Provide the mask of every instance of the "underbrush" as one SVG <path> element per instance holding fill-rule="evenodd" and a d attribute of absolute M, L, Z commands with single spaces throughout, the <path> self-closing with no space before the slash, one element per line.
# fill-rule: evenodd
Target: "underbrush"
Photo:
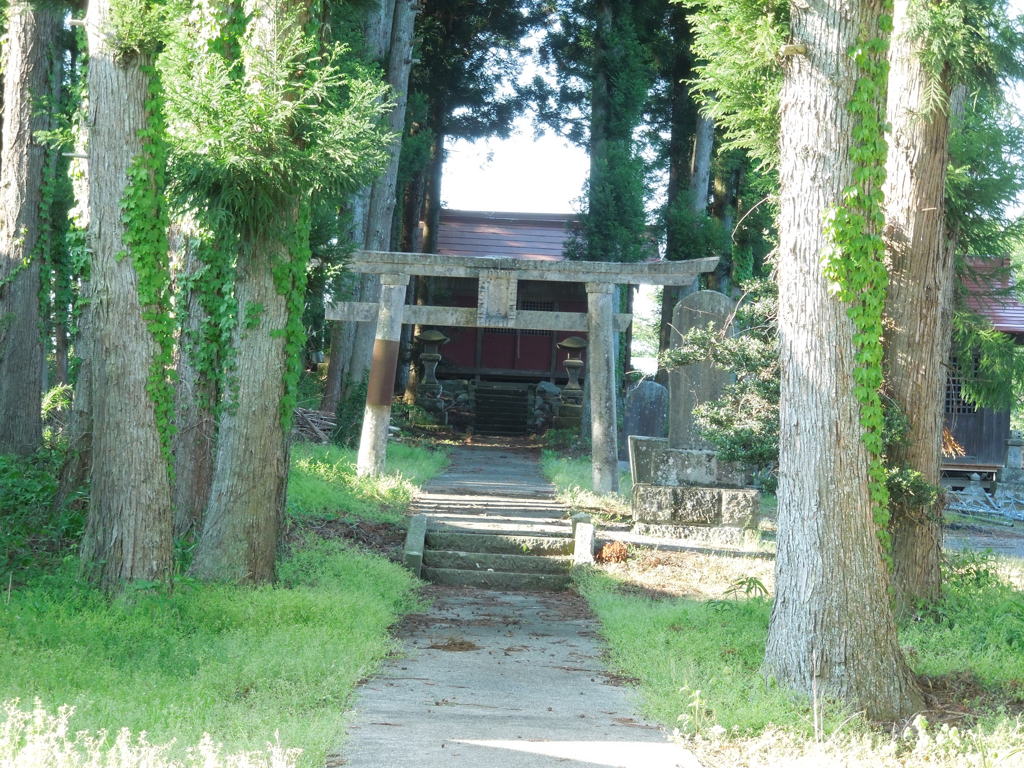
<path fill-rule="evenodd" d="M 395 443 L 388 444 L 385 474 L 373 477 L 358 477 L 355 472 L 356 450 L 337 446 L 299 443 L 293 446 L 288 489 L 288 511 L 291 517 L 301 520 L 309 518 L 359 520 L 405 525 L 404 512 L 419 486 L 442 471 L 448 462 L 445 452 Z"/>
<path fill-rule="evenodd" d="M 213 768 L 232 765 L 323 766 L 326 755 L 337 746 L 348 698 L 359 680 L 369 674 L 393 647 L 387 628 L 415 605 L 415 581 L 405 569 L 342 542 L 310 539 L 279 564 L 279 584 L 255 589 L 178 580 L 173 593 L 135 590 L 112 602 L 74 577 L 74 562 L 3 597 L 0 607 L 0 701 L 20 700 L 20 707 L 0 713 L 0 764 L 17 766 L 66 765 L 160 766 L 192 756 L 190 764 Z M 129 749 L 114 760 L 100 759 L 114 745 L 118 730 L 127 728 Z M 148 744 L 164 745 L 155 758 L 140 741 L 142 733 Z M 75 712 L 63 726 L 59 708 L 71 706 Z M 40 711 L 27 719 L 24 714 L 34 701 Z M 88 737 L 68 735 L 88 730 Z"/>
<path fill-rule="evenodd" d="M 810 704 L 767 681 L 760 672 L 771 609 L 770 599 L 735 589 L 724 599 L 660 598 L 597 569 L 579 574 L 578 586 L 601 622 L 615 672 L 639 680 L 647 714 L 687 739 L 707 766 L 829 765 L 860 766 L 1024 766 L 1024 596 L 1016 587 L 1022 566 L 977 555 L 952 555 L 946 565 L 944 598 L 938 606 L 918 614 L 900 628 L 900 639 L 910 664 L 926 688 L 930 709 L 910 723 L 883 732 L 837 704 L 822 704 L 823 728 L 816 738 Z"/>
<path fill-rule="evenodd" d="M 4 589 L 17 573 L 19 583 L 26 573 L 51 567 L 74 550 L 84 527 L 85 514 L 80 505 L 53 506 L 53 501 L 58 489 L 58 480 L 63 456 L 58 450 L 42 450 L 29 457 L 19 457 L 0 454 L 0 575 Z"/>

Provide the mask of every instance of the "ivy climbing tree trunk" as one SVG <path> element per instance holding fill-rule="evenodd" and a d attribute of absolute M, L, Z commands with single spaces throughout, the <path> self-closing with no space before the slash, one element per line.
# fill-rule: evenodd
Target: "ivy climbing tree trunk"
<path fill-rule="evenodd" d="M 287 350 L 284 331 L 290 322 L 287 295 L 275 284 L 274 273 L 297 258 L 289 249 L 289 239 L 265 230 L 250 236 L 240 250 L 235 285 L 239 316 L 232 340 L 236 361 L 232 375 L 235 381 L 219 423 L 214 476 L 201 535 L 191 570 L 198 578 L 241 583 L 271 582 L 275 574 L 275 559 L 285 500 L 288 464 L 286 425 L 290 424 L 291 413 L 285 413 L 285 380 L 289 366 L 296 364 Z M 297 210 L 295 205 L 281 224 L 297 229 Z"/>
<path fill-rule="evenodd" d="M 144 56 L 111 48 L 115 25 L 109 0 L 91 0 L 86 21 L 89 56 L 88 84 L 89 100 L 89 243 L 92 254 L 90 296 L 92 400 L 92 455 L 90 509 L 80 552 L 86 571 L 108 590 L 115 590 L 126 580 L 169 580 L 172 566 L 170 484 L 158 421 L 169 416 L 156 400 L 166 372 L 159 368 L 160 349 L 147 324 L 146 313 L 160 314 L 160 307 L 140 301 L 140 291 L 166 281 L 166 263 L 147 263 L 138 249 L 160 245 L 142 242 L 128 227 L 158 224 L 151 234 L 159 236 L 159 222 L 164 221 L 159 174 L 139 161 L 150 153 L 152 138 L 142 138 L 153 129 L 149 108 L 151 83 Z M 145 200 L 126 208 L 127 199 Z"/>
<path fill-rule="evenodd" d="M 244 221 L 234 282 L 237 317 L 232 339 L 234 359 L 233 377 L 219 423 L 213 485 L 191 571 L 198 578 L 239 583 L 261 583 L 274 580 L 275 561 L 285 503 L 289 455 L 287 437 L 290 428 L 304 336 L 300 325 L 310 244 L 308 202 L 299 191 L 290 199 L 280 200 L 273 220 Z M 272 56 L 282 51 L 293 25 L 303 24 L 310 10 L 307 0 L 246 0 L 245 9 L 250 19 L 247 31 L 253 50 Z M 252 91 L 276 85 L 261 82 L 259 62 L 244 61 L 247 86 Z"/>
<path fill-rule="evenodd" d="M 805 695 L 837 699 L 877 720 L 899 719 L 919 710 L 922 700 L 898 644 L 887 592 L 888 584 L 869 493 L 867 452 L 861 438 L 860 405 L 854 391 L 854 327 L 845 304 L 831 291 L 822 258 L 832 249 L 825 227 L 828 214 L 844 203 L 844 191 L 852 185 L 853 166 L 850 157 L 854 117 L 849 107 L 860 72 L 850 54 L 862 34 L 877 39 L 881 0 L 831 1 L 817 5 L 791 4 L 793 41 L 807 51 L 786 57 L 781 98 L 780 233 L 778 270 L 781 389 L 777 590 L 771 618 L 764 665 L 765 674 Z"/>
<path fill-rule="evenodd" d="M 887 117 L 891 127 L 885 191 L 885 248 L 891 264 L 886 313 L 886 381 L 889 394 L 908 419 L 907 439 L 889 450 L 890 463 L 920 472 L 923 480 L 937 488 L 939 484 L 944 395 L 951 328 L 953 286 L 955 273 L 952 249 L 945 242 L 945 182 L 948 153 L 949 122 L 947 109 L 926 102 L 937 87 L 949 97 L 949 88 L 926 69 L 920 58 L 923 42 L 910 36 L 913 4 L 908 0 L 895 0 Z M 940 493 L 930 504 L 915 503 L 915 498 L 895 499 L 892 508 L 893 583 L 897 608 L 903 611 L 922 601 L 939 599 L 943 500 Z"/>
<path fill-rule="evenodd" d="M 42 439 L 41 402 L 43 352 L 40 307 L 40 261 L 36 246 L 39 237 L 45 148 L 34 140 L 34 132 L 49 128 L 50 118 L 38 98 L 50 90 L 50 73 L 59 48 L 57 39 L 62 27 L 62 13 L 56 6 L 16 1 L 9 6 L 3 82 L 4 115 L 0 164 L 0 453 L 29 454 L 38 448 Z"/>

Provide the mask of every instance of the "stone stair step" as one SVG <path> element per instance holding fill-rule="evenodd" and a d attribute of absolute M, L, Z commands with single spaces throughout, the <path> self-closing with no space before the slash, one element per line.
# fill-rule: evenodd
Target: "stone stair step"
<path fill-rule="evenodd" d="M 572 558 L 563 556 L 541 556 L 530 554 L 520 554 L 442 550 L 427 548 L 423 554 L 423 565 L 435 568 L 520 573 L 537 573 L 556 574 L 568 572 L 572 565 Z"/>
<path fill-rule="evenodd" d="M 569 574 L 516 573 L 500 571 L 483 571 L 432 567 L 424 566 L 421 572 L 421 577 L 435 584 L 454 586 L 472 587 L 501 590 L 538 591 L 560 591 L 568 589 L 571 583 Z"/>
<path fill-rule="evenodd" d="M 426 534 L 426 546 L 430 549 L 467 552 L 524 555 L 571 555 L 573 551 L 573 539 L 569 536 L 508 535 L 481 533 L 469 533 L 439 530 L 428 530 Z"/>

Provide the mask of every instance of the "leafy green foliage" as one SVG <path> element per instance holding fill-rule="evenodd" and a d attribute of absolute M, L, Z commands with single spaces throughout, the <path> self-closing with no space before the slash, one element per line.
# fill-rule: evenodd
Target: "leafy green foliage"
<path fill-rule="evenodd" d="M 207 732 L 230 751 L 261 749 L 278 734 L 282 747 L 303 749 L 299 766 L 322 766 L 343 727 L 344 712 L 353 688 L 393 649 L 386 629 L 414 605 L 415 579 L 402 567 L 337 541 L 308 540 L 278 564 L 279 584 L 272 587 L 246 588 L 179 581 L 173 594 L 143 588 L 112 602 L 74 577 L 73 565 L 16 591 L 0 603 L 0 700 L 40 701 L 50 712 L 65 704 L 76 706 L 72 729 L 146 732 L 152 744 L 173 741 L 172 756 L 181 756 Z"/>
<path fill-rule="evenodd" d="M 51 566 L 73 552 L 84 525 L 84 516 L 80 509 L 65 507 L 53 508 L 52 503 L 57 491 L 57 482 L 63 457 L 58 451 L 41 451 L 30 457 L 0 455 L 0 574 L 1 588 L 6 589 L 9 578 L 20 584 L 28 575 Z"/>
<path fill-rule="evenodd" d="M 778 455 L 778 425 L 779 375 L 776 319 L 777 307 L 777 292 L 773 282 L 762 279 L 746 283 L 744 297 L 739 302 L 733 326 L 722 333 L 712 328 L 694 328 L 681 338 L 679 345 L 668 350 L 662 356 L 660 364 L 668 369 L 706 361 L 718 369 L 735 372 L 736 380 L 727 385 L 720 400 L 701 404 L 693 411 L 700 434 L 715 446 L 723 460 L 738 462 L 763 469 L 762 482 L 767 490 L 774 490 Z"/>
<path fill-rule="evenodd" d="M 167 13 L 169 5 L 159 0 L 110 0 L 110 24 L 111 32 L 107 41 L 113 50 L 117 61 L 125 62 L 135 57 L 150 57 L 158 52 L 167 36 L 169 19 Z"/>
<path fill-rule="evenodd" d="M 280 21 L 278 51 L 267 50 L 244 34 L 237 39 L 239 57 L 195 56 L 194 36 L 212 20 L 197 13 L 195 19 L 179 19 L 179 31 L 160 60 L 167 88 L 168 129 L 172 146 L 170 165 L 173 194 L 188 207 L 207 208 L 240 233 L 275 222 L 291 200 L 318 193 L 339 194 L 353 190 L 373 177 L 386 160 L 387 137 L 377 122 L 390 106 L 384 86 L 339 43 L 319 52 L 319 42 L 305 33 L 300 25 Z"/>
<path fill-rule="evenodd" d="M 695 68 L 698 77 L 694 83 L 694 92 L 704 111 L 722 130 L 723 148 L 744 150 L 761 169 L 772 169 L 778 164 L 779 100 L 782 83 L 782 72 L 778 51 L 789 38 L 789 4 L 778 0 L 701 0 L 685 4 L 693 10 L 689 18 L 693 28 L 693 53 L 700 62 Z"/>
<path fill-rule="evenodd" d="M 908 38 L 916 43 L 920 60 L 931 75 L 925 100 L 927 108 L 945 111 L 949 108 L 947 89 L 951 86 L 962 86 L 972 93 L 996 90 L 1000 83 L 1024 75 L 1024 29 L 1019 18 L 1010 15 L 1008 3 L 1001 0 L 954 0 L 942 3 L 916 2 L 911 5 L 911 25 L 907 32 Z"/>

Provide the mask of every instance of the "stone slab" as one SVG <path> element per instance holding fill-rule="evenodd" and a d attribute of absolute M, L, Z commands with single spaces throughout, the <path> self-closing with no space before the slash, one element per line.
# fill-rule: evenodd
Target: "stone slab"
<path fill-rule="evenodd" d="M 630 469 L 634 485 L 641 483 L 667 486 L 690 485 L 741 487 L 749 485 L 749 474 L 738 464 L 718 461 L 716 452 L 709 450 L 671 448 L 668 439 L 630 435 L 628 439 Z"/>
<path fill-rule="evenodd" d="M 654 381 L 647 379 L 640 382 L 627 392 L 623 411 L 624 430 L 626 435 L 633 435 L 657 437 L 668 437 L 668 389 Z"/>
<path fill-rule="evenodd" d="M 644 523 L 709 526 L 725 526 L 739 528 L 756 526 L 760 493 L 752 489 L 731 489 L 701 486 L 662 486 L 639 483 L 633 486 L 632 511 L 634 520 Z"/>
<path fill-rule="evenodd" d="M 420 576 L 423 558 L 427 525 L 427 519 L 425 515 L 420 514 L 411 516 L 409 525 L 403 551 L 403 561 L 405 565 L 417 578 Z"/>
<path fill-rule="evenodd" d="M 483 589 L 513 591 L 560 591 L 567 590 L 572 582 L 569 573 L 554 574 L 540 573 L 528 573 L 488 570 L 470 570 L 462 568 L 450 568 L 426 566 L 422 570 L 422 577 L 434 584 L 458 587 L 469 587 Z"/>
<path fill-rule="evenodd" d="M 588 565 L 594 563 L 595 537 L 595 526 L 590 522 L 579 522 L 575 527 L 575 542 L 573 560 L 573 565 Z"/>
<path fill-rule="evenodd" d="M 689 449 L 711 449 L 711 445 L 698 434 L 692 412 L 696 405 L 713 401 L 720 397 L 723 389 L 733 378 L 733 373 L 715 368 L 707 363 L 701 362 L 676 368 L 669 371 L 669 440 L 672 448 Z M 735 301 L 718 291 L 702 290 L 685 297 L 674 307 L 672 325 L 671 344 L 677 347 L 683 334 L 694 328 L 705 328 L 710 324 L 717 330 L 722 330 L 735 308 Z"/>
<path fill-rule="evenodd" d="M 520 554 L 427 549 L 423 558 L 423 564 L 432 568 L 451 568 L 468 570 L 525 573 L 547 573 L 562 574 L 568 572 L 572 564 L 570 557 L 544 556 L 533 554 Z"/>
<path fill-rule="evenodd" d="M 753 546 L 759 537 L 756 531 L 732 527 L 712 526 L 690 526 L 648 523 L 636 523 L 633 529 L 634 533 L 641 536 L 680 541 L 704 546 L 736 548 Z"/>

